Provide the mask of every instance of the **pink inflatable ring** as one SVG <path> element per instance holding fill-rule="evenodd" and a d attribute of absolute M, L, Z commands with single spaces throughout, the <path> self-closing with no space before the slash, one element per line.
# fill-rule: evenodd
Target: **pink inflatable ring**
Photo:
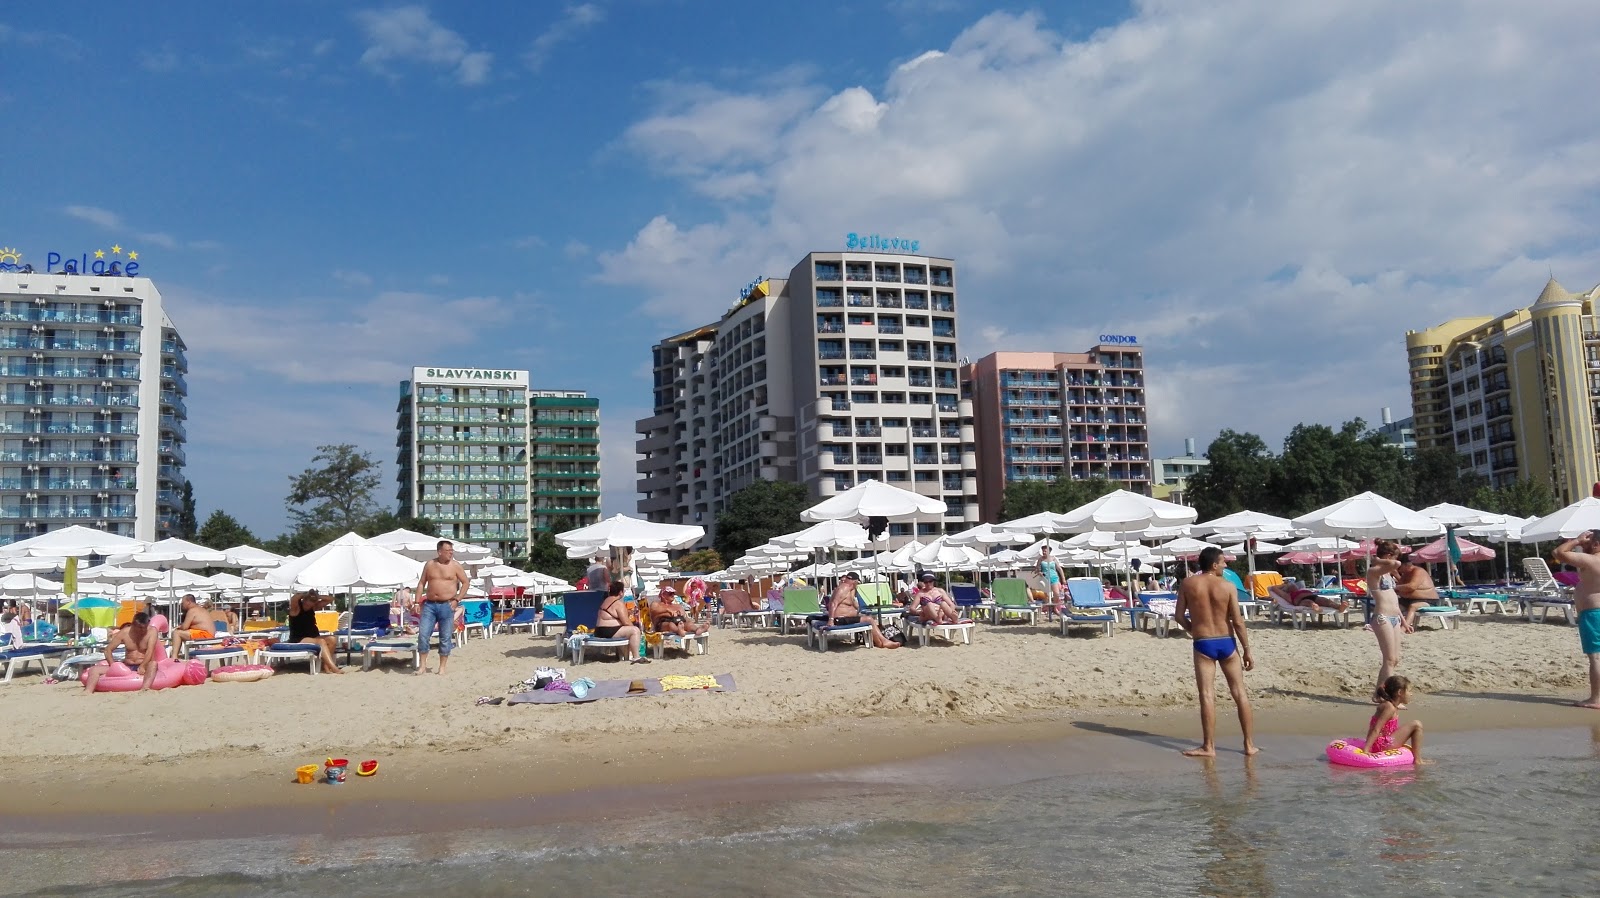
<path fill-rule="evenodd" d="M 211 673 L 211 680 L 218 682 L 250 682 L 260 680 L 272 676 L 273 668 L 268 665 L 234 665 L 220 667 Z"/>
<path fill-rule="evenodd" d="M 1410 749 L 1404 746 L 1370 754 L 1365 751 L 1365 740 L 1352 738 L 1336 740 L 1327 746 L 1326 753 L 1329 762 L 1344 766 L 1370 768 L 1409 766 L 1414 765 L 1414 757 Z"/>
<path fill-rule="evenodd" d="M 110 662 L 110 669 L 100 677 L 95 687 L 95 692 L 121 692 L 138 691 L 143 684 L 143 678 L 136 668 L 131 668 L 119 661 Z M 185 662 L 168 659 L 162 659 L 157 662 L 157 672 L 151 684 L 151 689 L 163 689 L 181 685 L 189 665 Z M 89 668 L 80 673 L 80 682 L 87 682 L 89 671 L 94 668 Z M 94 667 L 103 667 L 107 662 L 101 662 Z"/>

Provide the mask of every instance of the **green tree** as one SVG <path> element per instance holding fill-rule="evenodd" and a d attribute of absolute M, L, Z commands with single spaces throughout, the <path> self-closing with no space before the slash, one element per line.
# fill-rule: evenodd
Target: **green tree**
<path fill-rule="evenodd" d="M 1465 457 L 1449 449 L 1431 448 L 1418 450 L 1414 458 L 1408 462 L 1413 484 L 1412 495 L 1407 499 L 1394 497 L 1396 501 L 1409 501 L 1410 507 L 1420 509 L 1444 502 L 1473 507 L 1482 507 L 1473 504 L 1477 496 L 1489 487 L 1486 478 L 1462 467 Z"/>
<path fill-rule="evenodd" d="M 1198 513 L 1201 522 L 1242 510 L 1281 514 L 1287 509 L 1272 495 L 1271 488 L 1278 461 L 1261 438 L 1254 434 L 1224 429 L 1210 445 L 1205 454 L 1209 463 L 1188 480 L 1187 497 Z"/>
<path fill-rule="evenodd" d="M 559 578 L 573 584 L 583 576 L 587 563 L 587 559 L 572 559 L 567 557 L 567 550 L 556 541 L 552 532 L 548 530 L 538 530 L 529 544 L 527 557 L 521 560 L 521 566 L 526 570 L 535 571 Z"/>
<path fill-rule="evenodd" d="M 198 530 L 197 510 L 192 482 L 185 481 L 181 494 L 181 508 L 176 522 L 175 535 L 179 538 L 187 540 L 193 540 Z"/>
<path fill-rule="evenodd" d="M 199 528 L 193 538 L 196 543 L 209 548 L 221 550 L 243 545 L 258 545 L 255 535 L 230 514 L 220 509 L 213 512 Z"/>
<path fill-rule="evenodd" d="M 1553 490 L 1548 482 L 1538 481 L 1529 478 L 1517 481 L 1500 488 L 1491 488 L 1486 485 L 1479 487 L 1473 494 L 1470 505 L 1481 510 L 1524 517 L 1541 517 L 1557 511 L 1557 503 Z"/>
<path fill-rule="evenodd" d="M 430 519 L 397 515 L 386 509 L 376 513 L 355 527 L 355 532 L 364 537 L 370 538 L 399 529 L 409 530 L 429 536 L 439 536 L 438 525 Z"/>
<path fill-rule="evenodd" d="M 1115 490 L 1117 486 L 1105 478 L 1092 478 L 1080 480 L 1059 478 L 1051 481 L 1020 481 L 1007 484 L 1003 495 L 1001 521 L 1014 520 L 1043 511 L 1066 512 Z"/>
<path fill-rule="evenodd" d="M 358 451 L 353 444 L 320 445 L 312 459 L 313 465 L 297 476 L 291 476 L 291 489 L 286 500 L 287 509 L 296 526 L 296 530 L 349 532 L 355 530 L 375 514 L 374 494 L 380 483 L 379 466 L 370 454 Z"/>
<path fill-rule="evenodd" d="M 722 570 L 725 566 L 721 557 L 715 549 L 703 549 L 684 554 L 672 562 L 671 567 L 673 571 L 684 572 L 708 573 Z"/>
<path fill-rule="evenodd" d="M 802 525 L 800 514 L 814 502 L 804 487 L 796 483 L 758 480 L 731 495 L 727 509 L 718 514 L 716 521 L 717 532 L 715 549 L 722 558 L 737 558 L 753 547 L 763 544 L 770 538 L 799 529 Z"/>

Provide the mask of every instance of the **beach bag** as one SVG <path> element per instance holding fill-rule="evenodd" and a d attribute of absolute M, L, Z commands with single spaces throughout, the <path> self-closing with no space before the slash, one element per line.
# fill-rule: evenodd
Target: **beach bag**
<path fill-rule="evenodd" d="M 895 642 L 900 645 L 904 645 L 907 641 L 906 633 L 897 625 L 891 624 L 881 627 L 881 633 L 885 639 Z"/>

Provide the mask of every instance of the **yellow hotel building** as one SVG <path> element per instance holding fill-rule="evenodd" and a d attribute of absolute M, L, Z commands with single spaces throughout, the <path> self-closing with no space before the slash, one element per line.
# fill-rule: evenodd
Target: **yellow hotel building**
<path fill-rule="evenodd" d="M 1552 277 L 1533 305 L 1495 317 L 1457 318 L 1435 327 L 1406 334 L 1417 448 L 1449 448 L 1462 455 L 1462 466 L 1486 476 L 1497 488 L 1522 478 L 1548 482 L 1561 502 L 1568 503 L 1589 495 L 1600 477 L 1596 428 L 1600 413 L 1600 324 L 1595 317 L 1595 300 L 1600 297 L 1600 286 L 1581 294 L 1569 293 Z"/>

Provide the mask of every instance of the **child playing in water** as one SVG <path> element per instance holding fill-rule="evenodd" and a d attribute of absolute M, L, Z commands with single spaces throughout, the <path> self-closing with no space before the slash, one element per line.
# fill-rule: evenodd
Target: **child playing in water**
<path fill-rule="evenodd" d="M 1417 765 L 1433 763 L 1423 759 L 1422 752 L 1423 727 L 1420 721 L 1413 721 L 1401 728 L 1397 711 L 1409 703 L 1410 681 L 1405 676 L 1391 675 L 1378 688 L 1378 696 L 1381 700 L 1377 711 L 1370 720 L 1365 745 L 1367 754 L 1373 754 L 1399 747 L 1409 748 Z"/>

